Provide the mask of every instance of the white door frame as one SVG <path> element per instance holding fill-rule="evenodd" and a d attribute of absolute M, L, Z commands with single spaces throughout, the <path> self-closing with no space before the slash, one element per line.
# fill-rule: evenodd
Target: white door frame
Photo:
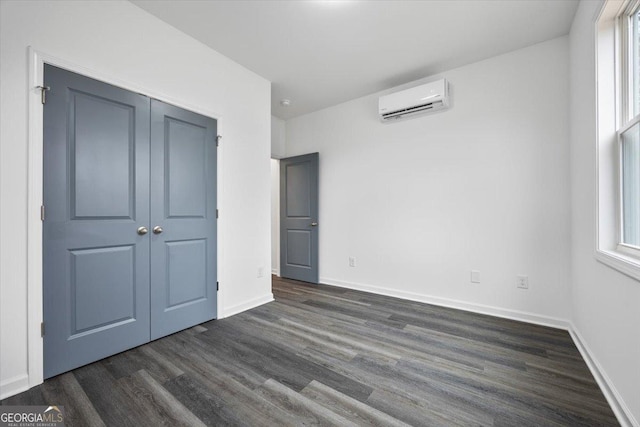
<path fill-rule="evenodd" d="M 271 207 L 272 213 L 272 228 L 271 233 L 272 237 L 271 248 L 272 255 L 275 249 L 275 259 L 271 259 L 271 274 L 280 277 L 280 202 L 279 179 L 279 167 L 280 159 L 272 155 L 271 162 L 276 161 L 278 165 L 277 180 L 278 181 L 274 189 L 272 181 L 271 183 L 271 200 L 273 203 L 274 195 L 277 200 L 276 205 Z M 273 181 L 273 176 L 270 177 Z M 275 263 L 275 269 L 273 267 Z"/>
<path fill-rule="evenodd" d="M 217 120 L 218 134 L 222 134 L 221 114 L 197 106 L 133 82 L 123 80 L 110 74 L 85 67 L 45 53 L 28 46 L 29 70 L 28 103 L 28 151 L 27 260 L 27 323 L 28 383 L 22 386 L 23 391 L 43 382 L 43 342 L 40 325 L 43 320 L 43 288 L 42 271 L 43 255 L 41 209 L 43 202 L 43 107 L 40 88 L 44 83 L 44 63 L 48 64 L 144 95 Z M 224 216 L 218 219 L 217 252 L 217 261 L 218 281 L 224 281 L 224 256 L 223 252 L 224 230 Z M 219 201 L 224 200 L 223 171 L 223 143 L 218 148 L 217 182 L 218 200 L 218 209 L 222 208 Z M 221 318 L 222 308 L 222 289 L 217 297 L 217 317 Z"/>

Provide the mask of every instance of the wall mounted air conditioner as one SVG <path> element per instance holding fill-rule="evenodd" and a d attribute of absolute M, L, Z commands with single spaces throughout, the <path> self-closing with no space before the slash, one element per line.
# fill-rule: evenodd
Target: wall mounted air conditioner
<path fill-rule="evenodd" d="M 449 107 L 449 86 L 446 78 L 436 81 L 387 95 L 379 97 L 379 114 L 381 121 L 387 122 L 446 109 Z"/>

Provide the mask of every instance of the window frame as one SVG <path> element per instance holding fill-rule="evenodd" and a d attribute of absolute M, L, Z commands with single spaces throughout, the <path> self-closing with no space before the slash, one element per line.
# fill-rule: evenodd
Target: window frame
<path fill-rule="evenodd" d="M 616 50 L 616 68 L 620 83 L 618 89 L 619 105 L 618 125 L 621 128 L 633 118 L 633 109 L 632 82 L 629 80 L 633 72 L 633 65 L 630 59 L 630 51 L 632 47 L 631 32 L 632 30 L 631 17 L 637 10 L 640 5 L 640 0 L 629 0 L 619 13 L 616 20 L 616 42 L 619 46 Z"/>
<path fill-rule="evenodd" d="M 616 100 L 617 112 L 616 116 L 617 160 L 617 217 L 616 250 L 620 253 L 640 260 L 640 247 L 624 242 L 624 213 L 623 180 L 623 135 L 628 131 L 640 123 L 640 107 L 636 105 L 640 100 L 634 99 L 634 93 L 636 85 L 640 85 L 640 76 L 633 76 L 634 70 L 634 59 L 639 60 L 640 58 L 634 58 L 633 50 L 635 46 L 633 41 L 634 33 L 633 19 L 635 14 L 640 13 L 640 0 L 629 0 L 621 10 L 616 19 L 615 38 L 615 76 L 618 82 L 616 86 Z M 638 111 L 634 114 L 636 107 Z"/>

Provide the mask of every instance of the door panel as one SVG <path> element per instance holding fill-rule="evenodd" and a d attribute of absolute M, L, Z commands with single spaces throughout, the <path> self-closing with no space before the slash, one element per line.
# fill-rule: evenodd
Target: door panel
<path fill-rule="evenodd" d="M 70 90 L 70 107 L 72 111 L 70 134 L 72 161 L 70 162 L 72 207 L 74 219 L 103 218 L 123 218 L 132 219 L 133 215 L 135 157 L 133 153 L 135 140 L 133 129 L 135 109 L 130 105 L 126 105 L 99 97 Z"/>
<path fill-rule="evenodd" d="M 151 202 L 151 227 L 162 227 L 162 233 L 151 235 L 151 338 L 155 339 L 215 318 L 217 313 L 216 270 L 217 247 L 216 210 L 216 146 L 217 124 L 215 120 L 152 99 L 151 110 L 151 179 L 152 183 Z"/>
<path fill-rule="evenodd" d="M 149 225 L 149 98 L 45 64 L 45 85 L 51 86 L 44 109 L 44 202 L 46 214 L 43 226 L 43 304 L 46 333 L 44 337 L 44 374 L 46 378 L 141 344 L 149 340 L 149 238 L 136 234 L 137 227 Z"/>
<path fill-rule="evenodd" d="M 318 266 L 318 153 L 311 154 L 282 159 L 280 163 L 281 226 L 281 276 L 298 280 L 314 283 L 319 282 Z"/>
<path fill-rule="evenodd" d="M 135 319 L 135 259 L 133 245 L 108 248 L 75 250 L 71 250 L 71 303 L 73 316 L 71 325 L 71 338 L 75 338 L 79 334 L 125 322 Z"/>
<path fill-rule="evenodd" d="M 311 251 L 312 232 L 309 230 L 287 230 L 287 240 L 286 238 L 287 246 L 287 263 L 291 266 L 310 268 L 312 267 L 311 262 Z"/>
<path fill-rule="evenodd" d="M 167 283 L 167 309 L 173 309 L 185 304 L 201 301 L 207 297 L 206 266 L 207 261 L 206 244 L 207 243 L 205 239 L 194 240 L 167 242 L 166 246 L 168 278 Z"/>
<path fill-rule="evenodd" d="M 166 207 L 168 211 L 166 216 L 172 218 L 185 217 L 204 218 L 206 213 L 207 189 L 206 174 L 207 160 L 207 128 L 192 124 L 182 122 L 167 116 L 166 120 L 165 163 L 166 167 L 165 174 Z"/>
<path fill-rule="evenodd" d="M 299 218 L 308 219 L 312 217 L 311 211 L 312 207 L 310 198 L 311 194 L 310 188 L 311 182 L 311 169 L 312 165 L 310 161 L 306 161 L 297 163 L 286 164 L 285 168 L 286 180 L 286 216 L 289 218 Z"/>

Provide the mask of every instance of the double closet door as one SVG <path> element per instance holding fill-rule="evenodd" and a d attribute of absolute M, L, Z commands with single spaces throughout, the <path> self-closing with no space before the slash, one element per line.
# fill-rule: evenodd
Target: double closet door
<path fill-rule="evenodd" d="M 46 64 L 44 75 L 47 91 L 44 109 L 44 206 L 43 243 L 44 374 L 47 378 L 217 317 L 216 160 L 216 120 Z"/>

